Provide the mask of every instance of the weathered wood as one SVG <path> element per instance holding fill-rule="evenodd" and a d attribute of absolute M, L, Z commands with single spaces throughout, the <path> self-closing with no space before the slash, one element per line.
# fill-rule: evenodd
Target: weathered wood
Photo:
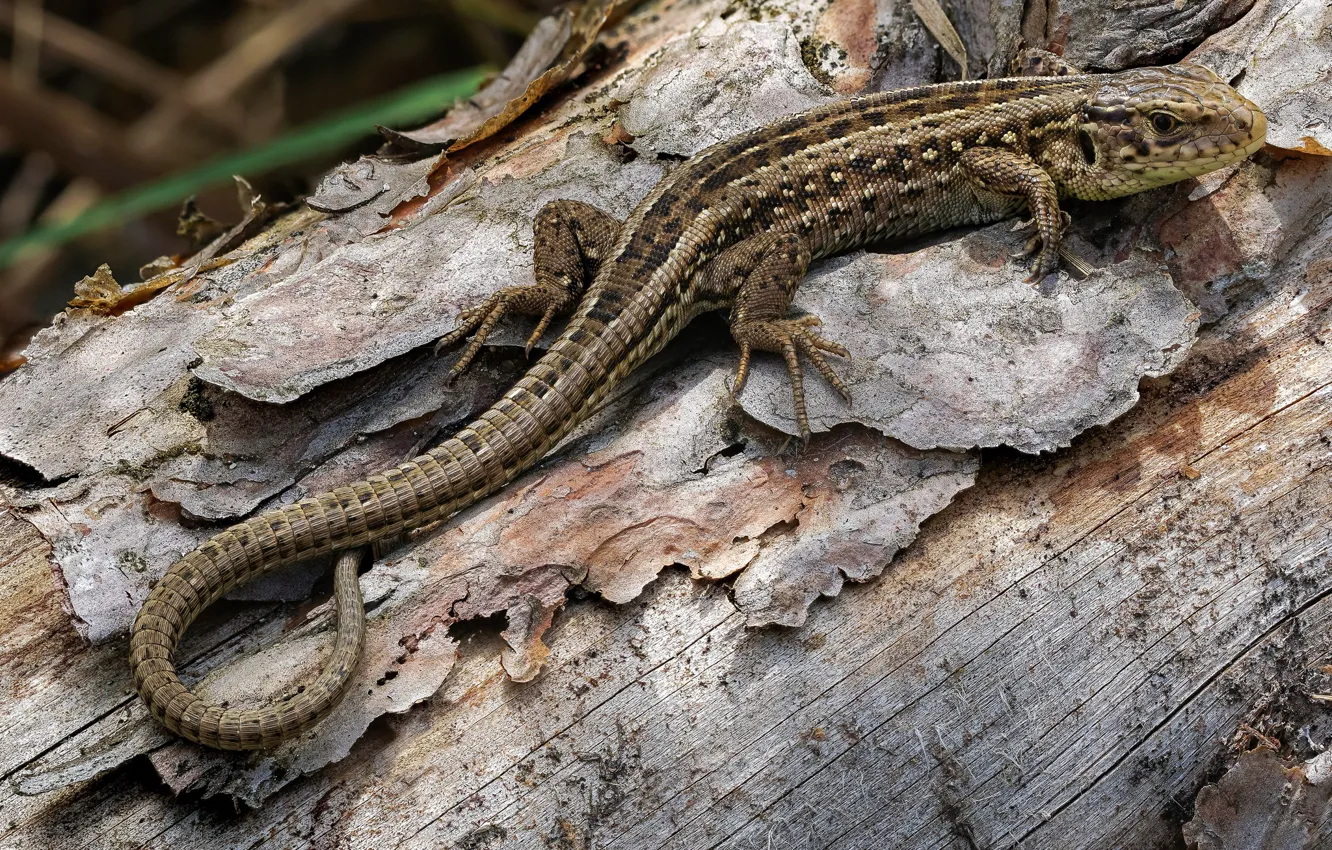
<path fill-rule="evenodd" d="M 158 737 L 127 688 L 121 639 L 88 646 L 71 630 L 65 589 L 53 581 L 52 549 L 26 520 L 36 508 L 0 515 L 0 776 L 0 847 L 86 847 L 883 847 L 1174 848 L 1200 786 L 1215 779 L 1256 729 L 1301 760 L 1332 743 L 1319 695 L 1332 692 L 1332 337 L 1332 163 L 1322 157 L 1264 158 L 1207 184 L 1126 203 L 1102 251 L 1152 263 L 1123 230 L 1158 227 L 1172 278 L 1210 320 L 1177 372 L 1144 382 L 1138 405 L 1052 456 L 982 450 L 977 477 L 879 577 L 812 605 L 802 626 L 756 628 L 744 581 L 704 581 L 660 566 L 648 545 L 623 550 L 639 570 L 613 571 L 585 552 L 549 558 L 592 563 L 585 575 L 543 568 L 536 525 L 560 506 L 593 531 L 598 508 L 564 492 L 627 493 L 594 481 L 674 424 L 695 443 L 649 472 L 684 514 L 695 478 L 663 476 L 674 466 L 750 472 L 775 457 L 755 434 L 737 455 L 707 404 L 688 406 L 687 389 L 714 400 L 711 369 L 663 365 L 613 405 L 571 454 L 367 574 L 380 619 L 429 613 L 403 604 L 404 588 L 433 603 L 439 640 L 458 640 L 458 660 L 435 659 L 443 689 L 410 712 L 379 716 L 342 759 L 295 780 L 265 773 L 298 762 L 221 760 Z M 189 454 L 153 485 L 148 521 L 175 528 L 174 502 L 227 515 L 289 486 L 302 447 L 387 429 L 389 438 L 348 450 L 302 480 L 309 487 L 411 449 L 416 416 L 458 417 L 504 373 L 501 365 L 459 397 L 433 390 L 419 408 L 387 396 L 348 383 L 294 393 L 293 420 L 332 407 L 340 418 L 311 437 L 292 427 L 238 428 L 271 409 L 231 394 L 216 397 L 250 415 L 209 430 L 212 448 L 264 442 L 285 458 L 270 466 L 241 458 L 256 479 L 192 467 Z M 222 605 L 192 632 L 182 655 L 194 671 L 213 669 L 284 637 L 277 650 L 320 637 L 320 606 L 272 603 Z M 474 552 L 512 509 L 532 532 L 494 548 L 497 573 L 472 569 Z M 428 384 L 430 366 L 409 358 L 369 372 L 361 383 Z M 712 17 L 721 7 L 661 4 L 648 31 L 661 43 L 671 23 Z M 163 788 L 151 764 L 170 785 L 263 802 L 241 813 Z M 90 513 L 120 503 L 114 494 L 74 496 L 68 483 L 49 499 Z M 531 152 L 498 165 L 501 174 L 541 174 L 548 156 Z M 134 450 L 149 456 L 156 431 L 133 424 Z M 576 161 L 542 191 L 558 191 L 587 164 Z M 582 583 L 624 603 L 613 605 L 566 587 Z M 711 577 L 707 552 L 677 558 Z M 170 404 L 153 389 L 151 415 L 170 419 Z M 268 379 L 261 371 L 225 374 L 235 385 Z M 978 232 L 964 242 L 990 251 L 997 236 Z M 795 540 L 813 540 L 819 524 L 802 519 Z M 507 611 L 507 626 L 465 618 Z M 187 363 L 189 342 L 165 356 Z M 949 262 L 946 245 L 921 254 Z M 970 476 L 972 455 L 953 474 Z"/>
<path fill-rule="evenodd" d="M 50 797 L 6 799 L 0 813 L 19 828 L 6 838 L 17 847 L 76 846 L 111 833 L 161 846 L 237 846 L 270 834 L 268 845 L 361 846 L 437 846 L 492 834 L 524 847 L 567 831 L 574 847 L 618 837 L 618 846 L 823 846 L 948 846 L 960 829 L 988 847 L 1030 836 L 1028 846 L 1169 846 L 1200 782 L 1219 766 L 1241 721 L 1275 731 L 1300 725 L 1297 715 L 1263 709 L 1285 701 L 1296 714 L 1319 664 L 1332 658 L 1331 537 L 1324 517 L 1332 499 L 1332 357 L 1310 332 L 1327 334 L 1332 281 L 1325 275 L 1292 310 L 1291 292 L 1276 292 L 1203 339 L 1225 357 L 1198 357 L 1121 421 L 1055 459 L 991 456 L 977 486 L 933 522 L 881 581 L 846 589 L 800 629 L 750 632 L 722 592 L 670 573 L 639 602 L 618 608 L 590 601 L 574 603 L 557 619 L 548 669 L 536 683 L 516 687 L 496 675 L 494 636 L 473 635 L 444 695 L 359 743 L 350 758 L 238 819 L 170 800 L 135 778 L 137 769 Z M 66 663 L 39 664 L 51 644 L 77 647 L 50 586 L 39 594 L 7 596 L 5 657 L 17 680 L 63 696 L 79 685 Z M 40 546 L 11 519 L 5 541 L 24 553 L 5 570 L 24 589 L 49 581 Z M 83 685 L 107 682 L 90 669 L 121 661 L 112 647 L 84 653 Z"/>

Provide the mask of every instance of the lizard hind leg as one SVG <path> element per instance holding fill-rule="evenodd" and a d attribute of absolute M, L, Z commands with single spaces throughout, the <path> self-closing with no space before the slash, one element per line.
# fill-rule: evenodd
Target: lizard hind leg
<path fill-rule="evenodd" d="M 740 360 L 732 390 L 733 395 L 741 392 L 748 376 L 751 357 L 753 350 L 774 352 L 783 355 L 792 385 L 795 417 L 801 438 L 807 443 L 810 435 L 800 356 L 810 361 L 820 373 L 849 403 L 851 398 L 849 389 L 824 357 L 825 352 L 848 358 L 850 353 L 842 346 L 823 337 L 811 329 L 822 324 L 817 317 L 810 315 L 792 317 L 788 316 L 791 299 L 810 262 L 810 251 L 803 239 L 791 233 L 769 233 L 754 236 L 727 249 L 712 262 L 700 280 L 700 294 L 709 301 L 733 304 L 730 320 L 731 334 L 740 347 Z"/>
<path fill-rule="evenodd" d="M 541 317 L 525 345 L 528 355 L 556 317 L 570 314 L 575 309 L 587 285 L 595 276 L 604 258 L 612 252 L 623 224 L 594 206 L 577 201 L 559 200 L 546 204 L 537 215 L 534 224 L 534 284 L 504 287 L 477 306 L 463 311 L 455 328 L 439 340 L 435 348 L 437 353 L 471 336 L 471 341 L 450 371 L 448 381 L 452 382 L 467 369 L 500 320 L 508 313 L 519 313 Z"/>

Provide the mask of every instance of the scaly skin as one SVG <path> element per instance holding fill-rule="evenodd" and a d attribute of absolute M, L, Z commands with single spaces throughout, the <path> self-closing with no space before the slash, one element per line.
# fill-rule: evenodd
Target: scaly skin
<path fill-rule="evenodd" d="M 281 565 L 358 547 L 442 519 L 496 491 L 531 466 L 590 414 L 616 385 L 704 311 L 728 309 L 741 357 L 735 392 L 744 384 L 752 350 L 778 352 L 789 366 L 799 429 L 808 435 L 801 371 L 802 357 L 846 395 L 824 352 L 847 356 L 845 349 L 813 332 L 817 318 L 787 318 L 791 298 L 810 261 L 873 241 L 1005 219 L 1025 207 L 1035 220 L 1033 277 L 1054 272 L 1064 220 L 1059 198 L 1105 199 L 1138 192 L 1219 168 L 1251 154 L 1263 144 L 1267 122 L 1259 109 L 1202 67 L 1186 64 L 1103 75 L 1066 75 L 945 84 L 863 97 L 819 108 L 715 145 L 673 170 L 622 224 L 583 203 L 556 202 L 543 209 L 536 222 L 535 286 L 506 288 L 464 317 L 441 346 L 475 335 L 453 373 L 463 370 L 498 320 L 511 311 L 539 314 L 543 324 L 574 311 L 561 337 L 500 400 L 452 437 L 420 457 L 362 481 L 261 514 L 221 532 L 173 565 L 151 592 L 133 627 L 130 658 L 136 687 L 156 717 L 189 740 L 224 749 L 264 749 L 308 730 L 336 705 L 350 680 L 364 631 L 354 557 L 341 558 L 335 583 L 340 629 L 332 660 L 314 684 L 271 708 L 243 709 L 210 705 L 181 685 L 171 657 L 183 633 L 202 610 L 232 588 Z"/>

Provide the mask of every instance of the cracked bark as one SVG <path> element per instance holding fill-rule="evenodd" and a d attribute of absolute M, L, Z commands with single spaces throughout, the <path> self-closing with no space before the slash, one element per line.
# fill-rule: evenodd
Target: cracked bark
<path fill-rule="evenodd" d="M 813 397 L 822 432 L 807 453 L 783 447 L 785 389 L 757 374 L 737 409 L 721 385 L 735 358 L 722 330 L 705 323 L 618 396 L 550 462 L 437 531 L 385 555 L 362 579 L 374 626 L 363 685 L 322 735 L 253 761 L 205 754 L 163 737 L 124 690 L 122 629 L 148 577 L 205 532 L 179 520 L 237 515 L 393 463 L 485 403 L 519 368 L 524 327 L 508 327 L 470 383 L 446 391 L 435 378 L 448 367 L 419 353 L 463 306 L 529 273 L 530 216 L 545 199 L 570 196 L 623 212 L 671 163 L 722 134 L 832 96 L 819 82 L 850 85 L 936 70 L 936 53 L 885 4 L 862 3 L 861 16 L 794 1 L 751 5 L 651 3 L 607 37 L 627 45 L 620 63 L 550 97 L 516 139 L 387 176 L 395 194 L 325 218 L 293 212 L 175 300 L 169 292 L 113 320 L 74 313 L 36 341 L 29 367 L 6 380 L 2 452 L 27 466 L 0 526 L 0 670 L 5 686 L 0 834 L 7 844 L 64 848 L 116 839 L 154 846 L 950 846 L 1173 846 L 1199 787 L 1220 775 L 1245 723 L 1304 758 L 1329 742 L 1306 728 L 1332 664 L 1328 507 L 1332 271 L 1326 158 L 1267 156 L 1213 180 L 1082 212 L 1079 227 L 1099 275 L 1044 295 L 1025 291 L 997 258 L 1021 241 L 998 228 L 947 237 L 901 254 L 857 256 L 822 267 L 801 294 L 861 351 L 855 409 Z M 327 605 L 301 602 L 320 575 L 307 569 L 208 613 L 182 649 L 186 667 L 223 691 L 284 690 L 327 641 Z M 1249 67 L 1244 85 L 1266 86 L 1284 72 L 1265 57 L 1275 21 L 1299 18 L 1262 4 L 1206 49 Z M 1021 22 L 971 4 L 957 24 L 974 58 L 994 65 Z M 1063 345 L 1106 371 L 1053 404 L 1050 347 Z M 198 794 L 224 794 L 260 807 L 227 819 L 197 805 Z M 851 18 L 894 23 L 871 50 L 845 24 Z M 851 66 L 805 64 L 846 38 Z M 1022 362 L 1017 393 L 986 356 Z M 1000 330 L 1029 343 L 997 351 L 975 341 Z M 170 799 L 134 755 L 143 753 L 182 799 Z M 618 121 L 639 156 L 603 144 Z M 70 631 L 69 603 L 94 645 Z M 116 392 L 87 378 L 111 368 Z M 118 358 L 123 339 L 152 341 Z"/>

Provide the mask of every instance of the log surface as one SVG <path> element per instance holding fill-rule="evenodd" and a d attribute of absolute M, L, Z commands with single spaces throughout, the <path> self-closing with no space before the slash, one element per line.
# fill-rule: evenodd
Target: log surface
<path fill-rule="evenodd" d="M 175 742 L 146 720 L 129 686 L 119 619 L 161 554 L 189 544 L 205 525 L 402 456 L 426 433 L 468 414 L 523 364 L 499 346 L 471 385 L 449 394 L 433 381 L 445 364 L 389 350 L 423 344 L 448 316 L 360 345 L 348 376 L 283 361 L 235 370 L 246 309 L 288 309 L 269 294 L 306 270 L 280 267 L 290 230 L 250 245 L 235 271 L 204 280 L 198 309 L 157 300 L 115 320 L 178 333 L 104 411 L 88 413 L 88 458 L 71 470 L 26 468 L 0 456 L 0 478 L 13 479 L 0 525 L 0 848 L 37 850 L 97 847 L 288 848 L 1178 848 L 1199 794 L 1255 743 L 1275 747 L 1290 764 L 1312 760 L 1332 742 L 1332 322 L 1332 158 L 1272 149 L 1231 172 L 1084 215 L 1083 247 L 1115 275 L 1157 276 L 1192 302 L 1192 318 L 1162 312 L 1162 340 L 1187 331 L 1178 356 L 1116 390 L 1113 422 L 1050 437 L 1054 452 L 913 450 L 856 424 L 838 424 L 802 455 L 753 422 L 740 427 L 719 383 L 734 353 L 704 325 L 688 358 L 666 356 L 546 467 L 362 576 L 381 644 L 366 663 L 367 685 L 330 734 L 275 757 L 222 757 Z M 739 43 L 768 58 L 787 91 L 810 84 L 781 62 L 797 32 L 849 48 L 845 64 L 808 69 L 834 90 L 888 82 L 881 57 L 933 74 L 932 49 L 888 4 L 790 2 L 721 22 L 726 3 L 650 3 L 623 23 L 629 66 Z M 312 572 L 290 574 L 245 601 L 220 603 L 190 632 L 181 657 L 216 688 L 259 669 L 284 683 L 328 641 L 325 589 Z M 539 147 L 475 155 L 479 204 L 509 216 L 573 186 L 645 192 L 668 157 L 612 166 L 588 136 L 548 138 L 570 157 L 563 165 Z M 1209 4 L 1207 14 L 1173 21 L 1168 49 L 1203 43 L 1198 53 L 1258 87 L 1280 77 L 1268 45 L 1330 13 L 1318 3 Z M 800 545 L 840 540 L 834 519 L 871 495 L 894 532 L 869 561 L 786 571 Z M 981 68 L 1039 28 L 1046 38 L 1072 37 L 1028 8 L 1018 21 L 969 3 L 957 26 Z M 622 88 L 630 77 L 579 82 L 627 111 L 598 113 L 579 90 L 559 96 L 531 135 L 569 121 L 648 115 Z M 605 506 L 647 512 L 656 500 L 689 517 L 697 553 L 669 552 L 679 528 L 626 537 Z M 1007 238 L 982 230 L 915 250 L 950 275 Z M 179 402 L 201 396 L 216 407 L 214 424 L 184 422 L 210 451 L 162 458 Z M 93 319 L 73 315 L 47 336 L 48 356 L 91 371 L 87 345 L 55 345 Z M 1154 48 L 1086 40 L 1077 49 L 1109 64 Z M 336 217 L 317 238 L 358 246 L 365 223 Z M 4 438 L 45 464 L 39 429 L 10 424 Z M 644 151 L 671 154 L 685 142 L 646 122 Z M 437 239 L 442 213 L 402 227 L 406 241 Z M 888 35 L 868 48 L 845 35 L 875 19 Z M 1062 277 L 1057 296 L 1074 300 L 1092 289 Z M 892 267 L 900 258 L 869 254 L 844 263 Z M 415 636 L 416 660 L 401 664 L 400 635 Z M 127 453 L 97 478 L 87 471 L 116 452 Z M 197 351 L 208 388 L 186 374 Z M 727 512 L 693 515 L 712 496 Z M 115 404 L 144 405 L 127 424 Z M 122 556 L 130 540 L 150 563 Z M 190 322 L 152 323 L 183 309 Z"/>

